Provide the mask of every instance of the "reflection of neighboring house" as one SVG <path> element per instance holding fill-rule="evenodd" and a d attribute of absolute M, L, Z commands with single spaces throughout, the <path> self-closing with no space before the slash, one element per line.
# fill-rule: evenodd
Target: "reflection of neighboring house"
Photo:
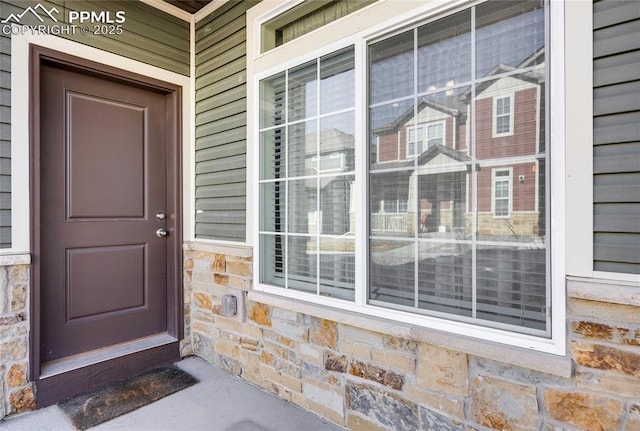
<path fill-rule="evenodd" d="M 404 168 L 408 171 L 396 171 L 389 175 L 389 181 L 381 181 L 381 191 L 371 191 L 377 199 L 373 202 L 372 229 L 378 232 L 413 232 L 416 226 L 420 232 L 454 232 L 467 237 L 473 232 L 474 193 L 477 193 L 477 235 L 528 237 L 543 234 L 543 218 L 538 216 L 544 209 L 544 191 L 537 186 L 544 183 L 545 167 L 535 156 L 544 151 L 544 126 L 539 119 L 545 116 L 539 111 L 544 104 L 544 75 L 533 71 L 501 76 L 512 71 L 511 67 L 498 65 L 484 77 L 498 76 L 495 80 L 484 81 L 475 87 L 475 104 L 473 113 L 471 107 L 471 89 L 454 96 L 451 90 L 437 102 L 429 98 L 439 98 L 442 94 L 425 96 L 418 103 L 415 116 L 412 108 L 388 125 L 375 130 L 377 149 L 375 156 L 376 169 Z M 471 166 L 470 140 L 475 139 L 475 167 Z M 476 136 L 470 136 L 468 122 L 475 118 Z M 544 53 L 541 49 L 537 54 L 526 60 L 526 64 L 537 64 L 536 59 Z M 416 223 L 416 211 L 420 214 Z"/>
<path fill-rule="evenodd" d="M 310 178 L 305 180 L 305 196 L 312 196 L 308 203 L 309 204 L 307 217 L 308 233 L 342 234 L 345 226 L 353 226 L 350 222 L 350 190 L 352 189 L 353 177 L 341 175 L 354 169 L 354 136 L 333 127 L 320 130 L 318 146 L 318 137 L 315 132 L 305 135 L 305 175 L 319 175 L 319 177 Z M 319 181 L 320 185 L 320 200 L 319 207 L 315 192 Z"/>

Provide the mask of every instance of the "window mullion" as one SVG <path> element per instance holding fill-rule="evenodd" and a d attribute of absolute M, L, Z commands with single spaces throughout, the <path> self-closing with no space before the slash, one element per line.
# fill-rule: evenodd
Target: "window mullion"
<path fill-rule="evenodd" d="M 413 221 L 414 239 L 414 307 L 419 309 L 419 236 L 419 221 L 420 213 L 419 194 L 418 196 L 419 188 L 418 161 L 420 153 L 418 146 L 419 139 L 417 135 L 423 128 L 418 128 L 418 99 L 417 95 L 418 91 L 418 27 L 413 30 L 414 41 L 413 60 L 413 76 L 414 80 L 413 84 L 414 94 L 413 102 L 414 116 L 414 142 L 413 146 L 414 150 L 413 158 L 414 172 L 412 175 L 414 176 L 413 192 L 415 201 L 414 206 L 415 216 Z M 426 135 L 423 134 L 423 139 L 426 139 Z M 410 202 L 407 210 L 409 211 Z"/>
<path fill-rule="evenodd" d="M 283 125 L 285 137 L 284 153 L 285 167 L 286 165 L 284 183 L 285 188 L 284 193 L 285 199 L 284 212 L 285 216 L 284 225 L 284 233 L 283 237 L 284 245 L 284 259 L 285 281 L 284 285 L 285 289 L 289 289 L 289 278 L 288 274 L 289 268 L 289 252 L 288 248 L 289 240 L 288 230 L 289 202 L 289 158 L 288 154 L 289 150 L 289 133 L 288 120 L 289 102 L 288 98 L 289 92 L 289 70 L 285 70 L 284 110 L 283 111 L 284 120 Z"/>
<path fill-rule="evenodd" d="M 356 80 L 355 93 L 355 175 L 355 218 L 356 222 L 355 237 L 355 269 L 356 273 L 355 292 L 355 302 L 357 306 L 364 307 L 367 302 L 369 284 L 368 269 L 369 247 L 369 234 L 370 206 L 368 197 L 369 157 L 369 136 L 366 129 L 368 108 L 367 97 L 368 70 L 365 66 L 367 62 L 367 57 L 366 41 L 362 38 L 355 46 L 354 76 L 362 76 L 362 80 Z"/>
<path fill-rule="evenodd" d="M 471 58 L 470 63 L 471 75 L 470 131 L 471 137 L 470 141 L 471 149 L 471 168 L 472 190 L 472 230 L 471 235 L 472 267 L 471 271 L 472 287 L 472 317 L 477 318 L 477 219 L 478 203 L 477 182 L 478 180 L 476 167 L 477 163 L 476 158 L 476 77 L 475 69 L 476 59 L 476 34 L 475 29 L 476 7 L 471 7 Z"/>
<path fill-rule="evenodd" d="M 320 57 L 316 61 L 316 119 L 314 120 L 316 123 L 316 151 L 317 159 L 316 182 L 316 212 L 315 216 L 316 230 L 315 237 L 316 235 L 316 294 L 320 296 L 320 264 L 321 258 L 320 249 L 320 233 L 322 222 L 320 214 L 321 186 L 320 175 L 322 163 L 322 155 L 320 150 L 321 144 L 320 140 L 321 136 L 320 125 L 320 108 L 321 104 L 320 79 Z"/>

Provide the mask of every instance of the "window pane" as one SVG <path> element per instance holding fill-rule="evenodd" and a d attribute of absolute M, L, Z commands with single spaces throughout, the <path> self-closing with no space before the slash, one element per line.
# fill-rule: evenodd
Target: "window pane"
<path fill-rule="evenodd" d="M 483 319 L 531 328 L 544 329 L 546 324 L 546 278 L 545 251 L 544 247 L 538 248 L 479 246 L 477 253 L 477 290 L 478 302 L 477 309 L 478 317 Z"/>
<path fill-rule="evenodd" d="M 355 118 L 354 111 L 344 113 L 322 118 L 320 121 L 320 151 L 322 159 L 320 162 L 320 173 L 339 171 L 341 172 L 350 171 L 355 169 L 354 159 L 355 149 L 355 140 L 354 136 Z"/>
<path fill-rule="evenodd" d="M 260 133 L 260 159 L 261 163 L 260 174 L 260 179 L 272 179 L 284 177 L 286 172 L 285 151 L 285 133 L 284 128 L 277 128 Z"/>
<path fill-rule="evenodd" d="M 412 99 L 404 101 L 380 106 L 370 109 L 369 113 L 370 135 L 370 149 L 373 153 L 370 162 L 372 169 L 393 167 L 398 166 L 398 162 L 407 158 L 405 141 L 407 133 L 407 128 L 414 125 L 414 104 Z M 388 162 L 396 162 L 395 165 Z"/>
<path fill-rule="evenodd" d="M 318 223 L 317 202 L 317 181 L 315 177 L 310 179 L 296 180 L 292 180 L 288 182 L 288 201 L 287 224 L 287 231 L 293 233 L 316 233 Z"/>
<path fill-rule="evenodd" d="M 409 201 L 413 193 L 409 190 L 413 183 L 412 170 L 405 171 L 370 174 L 370 234 L 378 236 L 413 236 L 415 229 L 415 203 L 413 211 L 409 210 L 400 211 L 404 206 L 399 203 Z"/>
<path fill-rule="evenodd" d="M 318 256 L 317 252 L 316 243 L 312 238 L 306 237 L 288 236 L 287 268 L 288 276 L 288 288 L 313 293 L 317 293 L 317 260 Z"/>
<path fill-rule="evenodd" d="M 353 47 L 331 54 L 320 59 L 320 113 L 325 114 L 354 107 L 355 100 L 354 71 L 354 56 Z"/>
<path fill-rule="evenodd" d="M 487 2 L 451 16 L 416 28 L 417 45 L 411 50 L 409 32 L 370 45 L 369 84 L 369 213 L 371 301 L 401 304 L 421 313 L 447 313 L 464 321 L 483 319 L 482 324 L 501 328 L 521 324 L 512 318 L 512 311 L 506 306 L 504 311 L 483 309 L 477 290 L 485 274 L 475 270 L 478 265 L 490 266 L 478 256 L 483 249 L 536 250 L 536 277 L 541 274 L 542 300 L 546 298 L 546 182 L 545 103 L 544 2 L 512 0 Z M 411 55 L 417 59 L 417 88 L 411 88 Z M 543 318 L 540 325 L 524 325 L 530 329 L 547 331 L 547 323 Z M 413 287 L 409 281 L 413 277 L 411 263 L 419 278 Z M 417 265 L 410 251 L 411 243 L 419 255 Z M 375 286 L 376 277 L 386 278 L 382 286 Z M 400 243 L 404 239 L 403 246 L 393 247 L 387 243 Z M 528 277 L 527 270 L 522 266 L 522 277 Z M 483 288 L 491 288 L 490 283 L 483 281 Z M 383 253 L 384 246 L 393 251 Z M 470 42 L 475 31 L 475 44 Z M 403 273 L 396 270 L 403 264 Z"/>
<path fill-rule="evenodd" d="M 288 122 L 291 122 L 312 117 L 317 115 L 317 97 L 318 93 L 317 82 L 317 61 L 312 61 L 290 70 L 288 77 Z"/>
<path fill-rule="evenodd" d="M 350 300 L 354 300 L 355 296 L 355 244 L 353 240 L 333 238 L 320 238 L 319 262 L 320 266 L 320 294 L 326 296 Z"/>
<path fill-rule="evenodd" d="M 472 312 L 472 255 L 471 246 L 467 244 L 450 244 L 438 242 L 420 242 L 419 247 L 419 254 L 420 258 L 418 271 L 419 283 L 419 308 L 465 316 L 471 316 Z"/>
<path fill-rule="evenodd" d="M 261 261 L 260 270 L 260 282 L 282 287 L 285 287 L 285 237 L 281 235 L 270 235 L 260 234 L 260 257 Z"/>
<path fill-rule="evenodd" d="M 317 172 L 318 159 L 317 154 L 317 120 L 312 120 L 294 124 L 288 127 L 289 134 L 288 145 L 288 151 L 289 169 L 288 176 L 291 177 L 315 175 Z"/>
<path fill-rule="evenodd" d="M 284 72 L 273 76 L 260 82 L 260 128 L 266 128 L 278 125 L 283 124 L 285 120 L 284 103 L 285 105 L 285 75 Z"/>
<path fill-rule="evenodd" d="M 274 182 L 260 183 L 260 205 L 261 209 L 260 216 L 260 230 L 272 232 L 285 232 L 285 203 L 286 195 L 285 182 L 280 181 Z"/>
<path fill-rule="evenodd" d="M 471 77 L 471 12 L 468 10 L 418 28 L 418 92 L 426 92 L 469 81 Z"/>
<path fill-rule="evenodd" d="M 370 286 L 369 299 L 386 303 L 410 306 L 415 306 L 415 244 L 411 241 L 377 240 L 370 240 L 370 256 L 369 267 L 370 271 L 369 282 Z"/>
<path fill-rule="evenodd" d="M 493 0 L 476 7 L 476 78 L 481 78 L 486 76 L 502 66 L 523 67 L 530 67 L 544 62 L 544 11 L 540 0 L 514 0 L 500 1 Z"/>
<path fill-rule="evenodd" d="M 353 189 L 352 186 L 355 180 L 355 176 L 338 176 L 334 177 L 324 177 L 320 178 L 320 213 L 317 218 L 320 225 L 320 233 L 334 235 L 355 234 L 355 214 L 352 202 L 353 197 L 352 194 Z"/>
<path fill-rule="evenodd" d="M 414 80 L 414 32 L 410 31 L 371 45 L 369 49 L 370 67 L 370 90 L 369 99 L 371 104 L 379 103 L 413 94 Z"/>

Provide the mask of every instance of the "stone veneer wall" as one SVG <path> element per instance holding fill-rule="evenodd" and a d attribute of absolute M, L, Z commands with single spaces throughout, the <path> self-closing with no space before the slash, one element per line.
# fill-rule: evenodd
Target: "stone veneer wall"
<path fill-rule="evenodd" d="M 29 323 L 28 319 L 29 301 L 28 291 L 29 281 L 29 266 L 25 263 L 17 263 L 24 259 L 13 259 L 9 256 L 8 262 L 0 262 L 0 419 L 7 415 L 24 412 L 35 408 L 34 396 L 32 384 L 28 380 L 28 345 Z"/>
<path fill-rule="evenodd" d="M 640 431 L 640 299 L 636 294 L 634 306 L 605 302 L 580 294 L 580 284 L 569 282 L 568 328 L 572 367 L 565 377 L 509 364 L 452 348 L 456 343 L 455 337 L 448 347 L 369 330 L 347 324 L 351 319 L 330 320 L 259 302 L 247 302 L 247 320 L 219 316 L 220 296 L 231 287 L 249 291 L 251 279 L 251 257 L 246 252 L 236 255 L 222 252 L 185 250 L 185 280 L 191 303 L 190 333 L 193 353 L 285 399 L 352 430 L 374 431 L 381 430 L 543 430 Z M 595 285 L 592 291 L 611 287 Z M 492 356 L 490 346 L 486 356 Z"/>

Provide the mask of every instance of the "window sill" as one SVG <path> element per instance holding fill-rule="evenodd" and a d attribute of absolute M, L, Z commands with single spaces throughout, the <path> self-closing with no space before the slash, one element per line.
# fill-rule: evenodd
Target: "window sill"
<path fill-rule="evenodd" d="M 518 348 L 444 332 L 420 327 L 354 312 L 335 309 L 327 306 L 315 304 L 273 294 L 253 290 L 248 292 L 248 299 L 257 302 L 299 313 L 306 314 L 340 323 L 370 330 L 393 336 L 430 344 L 459 352 L 545 373 L 567 378 L 571 377 L 572 369 L 572 363 L 570 358 Z"/>
<path fill-rule="evenodd" d="M 640 284 L 636 282 L 591 278 L 571 277 L 567 277 L 567 296 L 571 298 L 602 302 L 636 306 L 640 306 Z"/>
<path fill-rule="evenodd" d="M 31 258 L 30 254 L 26 253 L 22 253 L 18 254 L 12 254 L 0 255 L 0 266 L 24 265 L 29 265 L 31 262 Z"/>

